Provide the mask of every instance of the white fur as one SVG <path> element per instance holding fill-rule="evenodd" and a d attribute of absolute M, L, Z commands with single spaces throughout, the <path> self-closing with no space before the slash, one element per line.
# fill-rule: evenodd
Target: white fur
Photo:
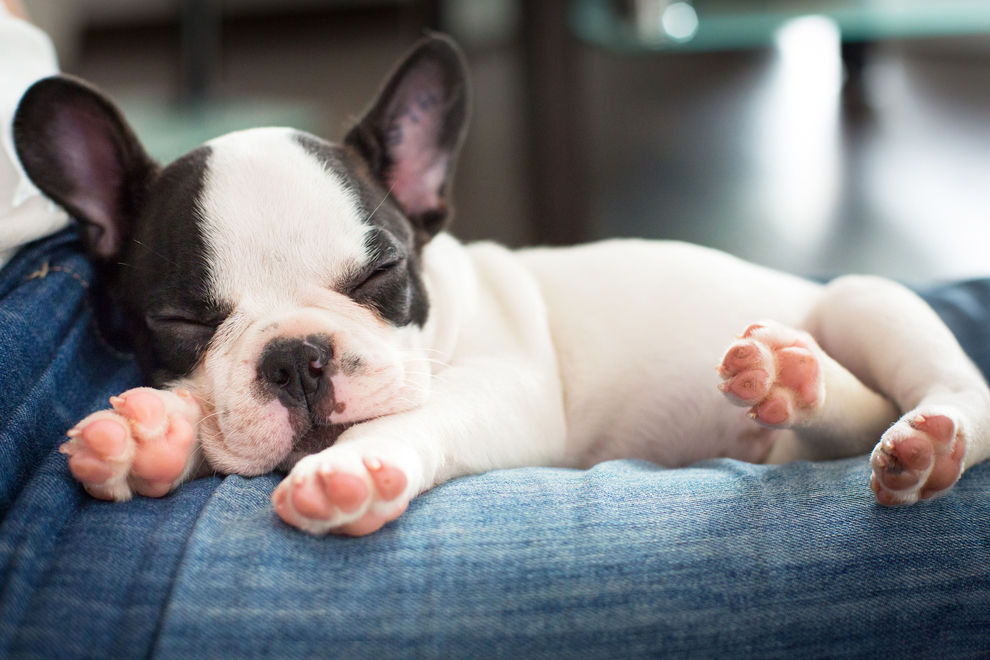
<path fill-rule="evenodd" d="M 223 301 L 235 301 L 237 305 L 266 312 L 273 307 L 291 306 L 305 300 L 313 286 L 331 288 L 368 261 L 363 242 L 369 226 L 361 222 L 356 197 L 336 173 L 326 169 L 293 138 L 293 130 L 281 128 L 262 128 L 231 133 L 206 144 L 211 147 L 206 180 L 199 207 L 211 276 L 210 291 Z"/>
<path fill-rule="evenodd" d="M 613 241 L 574 248 L 532 250 L 515 253 L 489 243 L 463 247 L 447 236 L 439 236 L 427 259 L 435 319 L 443 326 L 447 366 L 435 375 L 430 399 L 416 409 L 359 424 L 343 434 L 337 444 L 399 465 L 409 478 L 409 496 L 460 475 L 522 465 L 561 465 L 583 467 L 611 458 L 638 457 L 673 467 L 723 455 L 750 461 L 835 457 L 867 452 L 880 438 L 862 430 L 891 408 L 885 403 L 857 421 L 859 403 L 869 406 L 877 399 L 860 381 L 867 382 L 892 399 L 902 411 L 950 400 L 967 420 L 967 465 L 986 458 L 990 416 L 990 397 L 983 379 L 942 323 L 920 299 L 899 285 L 877 278 L 843 278 L 826 287 L 750 264 L 712 250 L 673 242 Z M 825 421 L 835 437 L 760 428 L 718 392 L 715 368 L 729 342 L 752 321 L 765 318 L 810 330 L 828 351 L 844 355 L 846 367 L 858 378 L 825 369 L 830 398 L 838 402 Z"/>
<path fill-rule="evenodd" d="M 311 333 L 332 334 L 336 357 L 360 357 L 362 366 L 352 373 L 341 369 L 332 377 L 338 401 L 347 406 L 324 421 L 339 425 L 418 407 L 429 394 L 431 368 L 428 353 L 421 348 L 419 334 L 387 324 L 371 311 L 335 290 L 370 261 L 364 238 L 371 226 L 365 223 L 353 192 L 337 174 L 325 168 L 297 142 L 289 129 L 271 128 L 237 132 L 212 141 L 207 175 L 199 206 L 210 275 L 208 288 L 218 301 L 234 304 L 234 313 L 222 324 L 197 370 L 180 384 L 195 391 L 211 408 L 201 427 L 200 438 L 206 458 L 219 470 L 244 474 L 264 473 L 287 460 L 295 439 L 285 410 L 279 403 L 259 400 L 256 388 L 258 359 L 266 344 L 276 337 L 303 337 Z"/>
<path fill-rule="evenodd" d="M 214 141 L 201 205 L 214 293 L 236 309 L 219 330 L 197 371 L 182 383 L 207 403 L 198 434 L 205 457 L 220 470 L 254 475 L 298 460 L 284 408 L 256 394 L 257 364 L 264 346 L 275 337 L 327 333 L 333 337 L 335 355 L 360 357 L 361 368 L 334 374 L 334 391 L 347 410 L 329 415 L 328 423 L 354 423 L 316 458 L 300 461 L 292 475 L 303 481 L 318 470 L 352 470 L 370 484 L 361 460 L 381 461 L 400 469 L 408 481 L 403 499 L 367 504 L 349 518 L 294 523 L 316 533 L 334 529 L 381 506 L 386 520 L 402 511 L 408 498 L 451 478 L 492 469 L 529 465 L 587 466 L 610 458 L 637 457 L 674 467 L 721 455 L 751 461 L 833 457 L 868 452 L 897 413 L 926 408 L 949 409 L 964 432 L 967 466 L 986 458 L 990 449 L 990 394 L 982 377 L 932 310 L 905 288 L 878 278 L 843 278 L 825 286 L 749 264 L 720 252 L 680 243 L 619 240 L 573 248 L 512 251 L 490 243 L 465 246 L 443 233 L 424 248 L 421 264 L 431 306 L 426 326 L 396 328 L 333 288 L 368 261 L 364 239 L 368 227 L 345 180 L 325 170 L 281 128 L 237 133 Z M 762 429 L 720 394 L 715 369 L 727 346 L 747 325 L 766 318 L 811 334 L 829 358 L 821 357 L 826 399 L 792 429 Z"/>

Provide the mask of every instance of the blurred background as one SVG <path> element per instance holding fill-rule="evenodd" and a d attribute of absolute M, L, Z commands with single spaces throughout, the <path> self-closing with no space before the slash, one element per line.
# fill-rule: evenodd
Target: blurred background
<path fill-rule="evenodd" d="M 460 41 L 470 61 L 474 94 L 471 128 L 454 187 L 454 233 L 465 240 L 488 238 L 514 245 L 557 244 L 617 236 L 681 239 L 717 247 L 760 263 L 811 276 L 853 271 L 886 274 L 914 284 L 990 273 L 990 2 L 965 0 L 434 0 L 24 0 L 34 20 L 54 36 L 63 68 L 101 86 L 119 102 L 153 155 L 166 161 L 216 134 L 256 125 L 291 125 L 337 140 L 370 100 L 396 59 L 428 28 L 448 32 Z"/>

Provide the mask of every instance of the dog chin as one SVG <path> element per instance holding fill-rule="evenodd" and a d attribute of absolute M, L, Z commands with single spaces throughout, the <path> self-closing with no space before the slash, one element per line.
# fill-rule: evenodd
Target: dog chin
<path fill-rule="evenodd" d="M 278 471 L 287 472 L 300 460 L 305 456 L 319 452 L 333 445 L 344 432 L 355 423 L 344 423 L 313 427 L 297 438 L 292 449 L 284 459 L 274 468 Z"/>
<path fill-rule="evenodd" d="M 203 452 L 210 464 L 222 473 L 254 476 L 268 472 L 280 464 L 293 449 L 295 434 L 290 427 L 288 410 L 276 402 L 271 402 L 263 407 L 257 416 L 250 420 L 240 415 L 220 414 L 206 417 L 200 427 L 200 435 Z"/>
<path fill-rule="evenodd" d="M 314 411 L 316 420 L 297 409 L 289 409 L 276 399 L 262 403 L 256 400 L 246 405 L 242 393 L 250 390 L 250 386 L 219 391 L 215 389 L 216 413 L 206 415 L 200 429 L 203 452 L 210 464 L 221 472 L 252 476 L 278 469 L 287 469 L 303 456 L 321 451 L 332 445 L 345 430 L 356 423 L 417 408 L 427 399 L 430 391 L 429 366 L 422 360 L 412 359 L 407 362 L 379 360 L 388 366 L 378 368 L 372 377 L 352 377 L 339 372 L 333 378 L 330 391 L 338 396 L 328 398 L 323 408 Z M 199 373 L 200 391 L 208 391 L 204 384 L 221 380 L 231 372 L 227 369 L 216 369 Z"/>

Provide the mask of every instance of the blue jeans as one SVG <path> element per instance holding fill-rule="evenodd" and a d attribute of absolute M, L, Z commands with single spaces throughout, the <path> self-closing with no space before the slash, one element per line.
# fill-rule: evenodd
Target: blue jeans
<path fill-rule="evenodd" d="M 57 448 L 67 427 L 140 379 L 133 362 L 101 340 L 86 300 L 91 271 L 70 231 L 26 248 L 0 273 L 0 577 L 0 657 L 287 657 L 340 655 L 346 657 L 466 657 L 797 656 L 972 657 L 986 653 L 990 618 L 990 464 L 973 467 L 947 497 L 911 508 L 886 510 L 872 502 L 866 458 L 766 467 L 719 459 L 675 471 L 636 461 L 610 461 L 587 471 L 535 468 L 494 472 L 449 482 L 413 501 L 406 515 L 367 538 L 311 538 L 279 522 L 268 500 L 279 476 L 207 478 L 184 485 L 168 497 L 111 504 L 88 498 L 73 481 Z M 933 290 L 929 297 L 985 371 L 990 364 L 990 280 Z"/>

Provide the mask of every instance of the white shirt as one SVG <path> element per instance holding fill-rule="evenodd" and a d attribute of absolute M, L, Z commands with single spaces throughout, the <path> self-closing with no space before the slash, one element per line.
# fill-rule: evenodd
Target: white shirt
<path fill-rule="evenodd" d="M 57 231 L 69 223 L 67 214 L 39 192 L 25 175 L 16 156 L 12 135 L 12 119 L 20 98 L 29 86 L 38 79 L 58 73 L 57 58 L 51 41 L 41 30 L 23 20 L 13 17 L 0 3 L 0 268 L 6 263 L 19 246 Z"/>

